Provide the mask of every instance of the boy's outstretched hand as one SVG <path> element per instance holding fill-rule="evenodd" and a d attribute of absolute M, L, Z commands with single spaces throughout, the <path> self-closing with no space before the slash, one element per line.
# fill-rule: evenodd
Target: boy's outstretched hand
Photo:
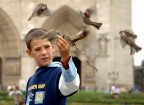
<path fill-rule="evenodd" d="M 61 61 L 64 63 L 68 63 L 69 58 L 69 54 L 70 46 L 68 42 L 64 39 L 61 37 L 63 36 L 57 35 L 57 44 L 59 52 L 61 57 Z"/>

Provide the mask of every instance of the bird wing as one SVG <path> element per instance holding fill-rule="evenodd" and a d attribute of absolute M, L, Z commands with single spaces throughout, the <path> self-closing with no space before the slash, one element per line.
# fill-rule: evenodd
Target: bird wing
<path fill-rule="evenodd" d="M 122 39 L 120 39 L 120 43 L 121 43 L 123 49 L 127 44 L 126 41 L 125 41 Z"/>
<path fill-rule="evenodd" d="M 137 35 L 133 33 L 133 32 L 129 30 L 128 30 L 123 31 L 127 34 L 127 36 L 133 37 L 133 39 L 136 39 L 137 37 Z"/>
<path fill-rule="evenodd" d="M 74 42 L 75 44 L 75 42 L 84 38 L 88 35 L 89 31 L 84 28 L 79 32 L 71 39 L 73 43 Z"/>
<path fill-rule="evenodd" d="M 131 53 L 130 51 L 130 53 L 131 55 L 135 53 L 136 51 L 136 49 L 134 47 L 130 46 Z"/>
<path fill-rule="evenodd" d="M 121 35 L 120 42 L 122 46 L 123 49 L 127 44 L 127 39 L 128 39 L 125 33 L 124 32 L 120 32 L 120 37 Z"/>

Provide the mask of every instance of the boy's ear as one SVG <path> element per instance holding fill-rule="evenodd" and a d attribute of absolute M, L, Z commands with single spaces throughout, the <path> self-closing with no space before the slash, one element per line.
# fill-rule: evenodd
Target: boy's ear
<path fill-rule="evenodd" d="M 55 50 L 55 46 L 56 45 L 52 44 L 52 49 L 54 53 Z"/>
<path fill-rule="evenodd" d="M 32 52 L 28 49 L 26 49 L 26 51 L 29 56 L 29 57 L 33 58 Z"/>

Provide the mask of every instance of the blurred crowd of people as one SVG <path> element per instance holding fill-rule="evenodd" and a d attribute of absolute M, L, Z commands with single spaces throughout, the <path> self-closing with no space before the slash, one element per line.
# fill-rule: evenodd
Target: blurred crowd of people
<path fill-rule="evenodd" d="M 13 98 L 14 102 L 14 105 L 23 105 L 24 103 L 24 101 L 22 97 L 23 93 L 19 88 L 18 86 L 14 85 L 10 86 L 7 87 L 8 95 L 8 96 Z"/>
<path fill-rule="evenodd" d="M 8 86 L 7 88 L 8 94 L 11 98 L 13 95 L 14 94 L 22 95 L 22 91 L 20 90 L 18 86 L 14 85 L 12 86 Z"/>
<path fill-rule="evenodd" d="M 119 98 L 119 94 L 122 93 L 126 93 L 128 91 L 122 86 L 119 87 L 119 86 L 112 85 L 110 88 L 111 97 L 114 98 Z"/>

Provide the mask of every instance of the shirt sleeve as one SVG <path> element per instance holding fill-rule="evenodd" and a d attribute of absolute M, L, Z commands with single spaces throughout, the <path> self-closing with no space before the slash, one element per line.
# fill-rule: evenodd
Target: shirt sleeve
<path fill-rule="evenodd" d="M 72 61 L 72 57 L 70 57 L 68 64 L 69 65 L 69 69 L 65 70 L 62 66 L 62 75 L 60 76 L 59 85 L 59 89 L 61 93 L 65 96 L 71 95 L 72 94 L 78 90 L 79 89 L 80 81 L 79 76 L 77 72 L 77 68 L 75 66 L 74 62 Z"/>

